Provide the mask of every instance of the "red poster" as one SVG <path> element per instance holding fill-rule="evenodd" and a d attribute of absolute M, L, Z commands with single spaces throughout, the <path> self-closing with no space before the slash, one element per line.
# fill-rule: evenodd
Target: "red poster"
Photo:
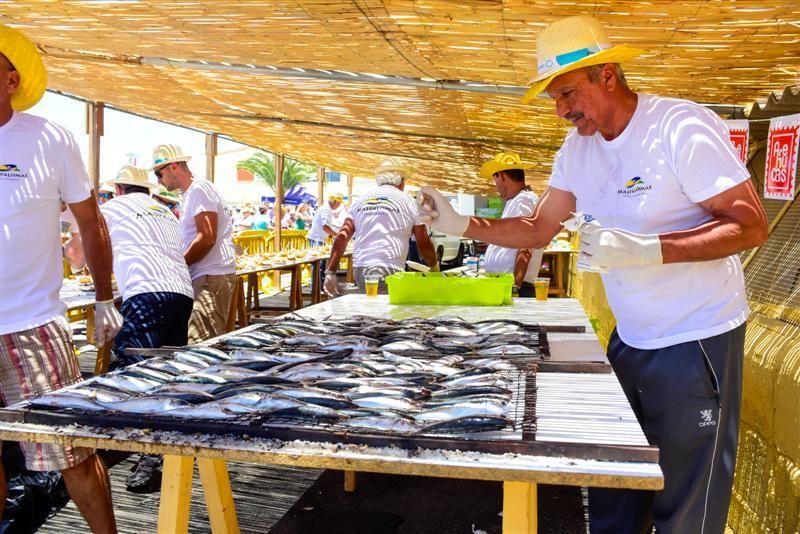
<path fill-rule="evenodd" d="M 766 161 L 764 198 L 792 200 L 794 196 L 797 170 L 798 148 L 800 141 L 800 114 L 770 119 L 770 127 L 768 141 L 768 149 Z"/>
<path fill-rule="evenodd" d="M 736 153 L 741 161 L 746 164 L 747 160 L 749 140 L 749 121 L 745 120 L 727 120 L 726 123 L 728 127 L 730 135 L 730 140 Z"/>

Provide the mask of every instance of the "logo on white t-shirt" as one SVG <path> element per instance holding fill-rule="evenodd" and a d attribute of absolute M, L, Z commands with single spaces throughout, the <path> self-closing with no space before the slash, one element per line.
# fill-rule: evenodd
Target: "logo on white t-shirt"
<path fill-rule="evenodd" d="M 365 212 L 374 211 L 400 213 L 400 209 L 393 203 L 391 199 L 385 196 L 377 196 L 364 200 L 360 209 Z"/>
<path fill-rule="evenodd" d="M 630 197 L 637 197 L 652 189 L 652 185 L 647 184 L 641 177 L 637 176 L 627 181 L 624 188 L 618 189 L 617 194 L 627 198 Z"/>
<path fill-rule="evenodd" d="M 0 164 L 0 178 L 5 179 L 15 179 L 28 178 L 28 174 L 25 172 L 20 170 L 18 165 L 9 163 L 7 164 Z"/>

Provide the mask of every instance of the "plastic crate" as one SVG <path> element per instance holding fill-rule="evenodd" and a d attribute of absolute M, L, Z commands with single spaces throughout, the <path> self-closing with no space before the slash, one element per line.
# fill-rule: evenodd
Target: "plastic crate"
<path fill-rule="evenodd" d="M 389 294 L 389 303 L 394 304 L 462 305 L 477 306 L 496 306 L 512 304 L 512 295 L 513 275 L 508 273 L 491 273 L 481 277 L 454 276 L 436 272 L 427 273 L 409 272 L 401 272 L 386 277 Z"/>

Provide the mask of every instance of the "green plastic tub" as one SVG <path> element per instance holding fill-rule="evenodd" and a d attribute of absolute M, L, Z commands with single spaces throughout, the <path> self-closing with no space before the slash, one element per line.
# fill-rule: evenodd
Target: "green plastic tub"
<path fill-rule="evenodd" d="M 513 275 L 509 273 L 489 273 L 485 276 L 475 278 L 459 276 L 450 276 L 445 273 L 432 272 L 428 273 L 412 272 L 402 272 L 385 277 L 389 293 L 389 303 L 394 304 L 413 304 L 479 306 L 496 306 L 512 304 L 512 295 Z"/>

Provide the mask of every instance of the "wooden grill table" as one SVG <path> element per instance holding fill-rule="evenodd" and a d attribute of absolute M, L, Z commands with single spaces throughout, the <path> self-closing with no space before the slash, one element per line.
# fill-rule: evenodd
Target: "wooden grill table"
<path fill-rule="evenodd" d="M 225 461 L 231 460 L 271 464 L 395 474 L 503 481 L 503 531 L 507 533 L 536 532 L 536 492 L 538 483 L 647 489 L 656 490 L 663 487 L 663 477 L 657 462 L 657 449 L 649 447 L 613 373 L 584 373 L 540 372 L 537 377 L 537 440 L 543 452 L 549 443 L 559 452 L 544 454 L 407 448 L 214 435 L 172 431 L 102 428 L 77 425 L 57 426 L 19 422 L 19 413 L 0 409 L 0 439 L 51 442 L 77 446 L 165 454 L 158 532 L 187 532 L 193 463 L 197 460 L 213 532 L 239 532 Z M 450 315 L 470 320 L 506 318 L 563 327 L 589 325 L 577 301 L 566 299 L 539 302 L 532 299 L 516 299 L 514 306 L 489 308 L 406 306 L 390 306 L 386 296 L 349 295 L 295 312 L 308 317 L 366 315 L 396 319 L 418 316 Z M 549 333 L 552 358 L 571 358 L 579 352 L 587 365 L 596 365 L 603 352 L 589 327 L 588 333 Z M 638 457 L 639 461 L 628 461 L 629 455 Z"/>

